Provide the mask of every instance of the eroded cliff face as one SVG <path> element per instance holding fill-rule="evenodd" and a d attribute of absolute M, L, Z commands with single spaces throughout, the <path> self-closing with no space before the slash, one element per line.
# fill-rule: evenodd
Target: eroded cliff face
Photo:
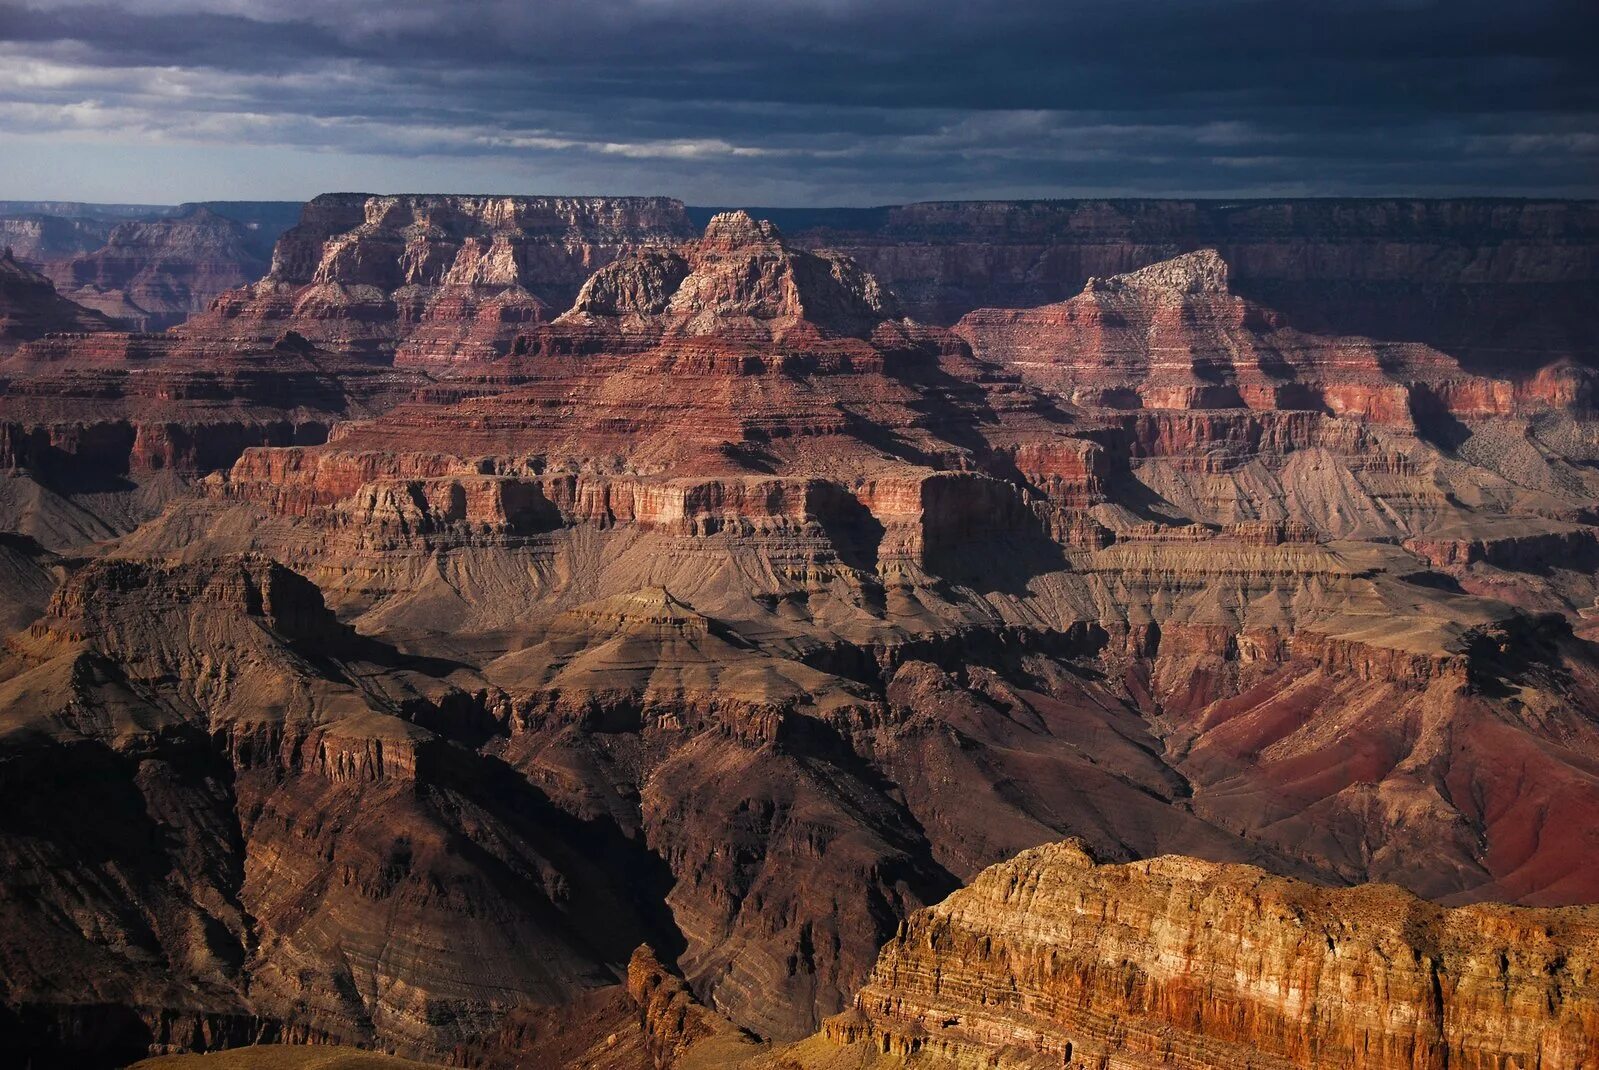
<path fill-rule="evenodd" d="M 146 331 L 167 328 L 204 309 L 221 293 L 254 282 L 267 271 L 275 239 L 300 217 L 298 202 L 202 202 L 171 207 L 40 202 L 10 202 L 0 207 L 0 246 L 11 246 L 18 260 L 51 279 L 62 294 L 109 317 L 119 328 Z"/>
<path fill-rule="evenodd" d="M 1030 379 L 1075 404 L 1090 408 L 1132 409 L 1307 410 L 1410 429 L 1438 438 L 1448 435 L 1458 420 L 1514 416 L 1541 408 L 1567 409 L 1591 401 L 1593 374 L 1570 363 L 1553 362 L 1546 367 L 1506 367 L 1503 379 L 1469 374 L 1456 359 L 1424 345 L 1311 335 L 1287 327 L 1281 314 L 1232 294 L 1229 266 L 1214 249 L 1204 249 L 1110 279 L 1089 279 L 1082 294 L 1064 303 L 1026 310 L 981 309 L 966 315 L 955 328 L 979 356 L 1022 369 Z"/>
<path fill-rule="evenodd" d="M 109 332 L 57 334 L 20 346 L 0 372 L 0 469 L 6 473 L 0 498 L 5 527 L 56 550 L 70 549 L 127 530 L 150 518 L 193 480 L 233 465 L 250 447 L 324 443 L 337 422 L 383 410 L 411 393 L 419 378 L 318 351 L 302 338 L 289 334 L 276 343 L 218 354 L 178 342 L 169 336 Z"/>
<path fill-rule="evenodd" d="M 679 250 L 652 250 L 626 257 L 599 271 L 580 291 L 575 305 L 558 323 L 600 332 L 609 340 L 635 346 L 646 340 L 665 337 L 714 338 L 724 343 L 786 343 L 798 348 L 817 341 L 816 332 L 867 338 L 880 323 L 898 318 L 897 302 L 877 281 L 847 258 L 831 252 L 811 253 L 787 245 L 774 225 L 739 211 L 714 215 L 700 240 Z"/>
<path fill-rule="evenodd" d="M 313 202 L 266 283 L 170 335 L 64 335 L 29 343 L 4 365 L 1 520 L 28 538 L 0 548 L 0 582 L 18 594 L 3 668 L 19 792 L 42 799 L 13 845 L 12 899 L 41 914 L 0 950 L 20 961 L 69 960 L 90 1000 L 33 972 L 5 999 L 29 1044 L 102 1058 L 108 1044 L 83 1026 L 97 1003 L 123 1008 L 119 1045 L 213 1047 L 249 1035 L 337 1041 L 489 1066 L 536 1062 L 643 1070 L 684 1056 L 691 1034 L 796 1041 L 849 1003 L 904 920 L 1019 851 L 1074 835 L 1111 863 L 1179 854 L 1337 885 L 1388 880 L 1439 903 L 1571 904 L 1599 899 L 1593 830 L 1599 827 L 1599 661 L 1592 648 L 1598 445 L 1585 372 L 1574 361 L 1486 372 L 1426 344 L 1315 333 L 1241 294 L 1225 253 L 1201 252 L 1097 279 L 1064 305 L 973 313 L 953 332 L 905 318 L 905 303 L 849 257 L 811 250 L 744 212 L 717 216 L 699 237 L 684 234 L 673 202 L 331 197 Z M 138 870 L 77 821 L 46 860 L 35 842 L 63 792 L 102 768 L 131 813 L 202 812 Z M 59 876 L 33 900 L 27 875 L 42 865 Z M 568 273 L 567 297 L 532 283 Z M 479 334 L 485 300 L 508 311 Z M 627 966 L 642 941 L 658 961 Z"/>
<path fill-rule="evenodd" d="M 268 274 L 258 283 L 224 294 L 208 312 L 183 326 L 183 336 L 215 342 L 264 341 L 291 329 L 322 346 L 343 353 L 390 359 L 398 347 L 423 362 L 443 352 L 493 352 L 495 344 L 523 324 L 539 321 L 570 305 L 583 281 L 594 271 L 624 253 L 683 240 L 690 234 L 683 205 L 664 198 L 572 198 L 421 196 L 378 197 L 335 193 L 308 202 L 299 224 L 279 239 Z"/>
<path fill-rule="evenodd" d="M 651 880 L 649 864 L 607 825 L 560 814 L 540 791 L 454 740 L 474 735 L 478 679 L 458 665 L 409 657 L 358 636 L 329 614 L 312 584 L 272 562 L 244 556 L 170 568 L 111 560 L 81 570 L 59 590 L 42 620 L 13 637 L 4 657 L 6 827 L 0 839 L 9 871 L 46 884 L 8 883 L 0 901 L 9 934 L 4 975 L 7 1050 L 108 1063 L 145 1051 L 229 1046 L 254 1040 L 339 1040 L 437 1053 L 474 1037 L 523 1000 L 558 1002 L 614 979 L 609 968 L 641 940 L 669 941 L 657 901 L 631 898 Z"/>
<path fill-rule="evenodd" d="M 1170 856 L 1120 865 L 1097 865 L 1079 844 L 1039 847 L 986 871 L 943 903 L 912 916 L 889 944 L 851 1010 L 826 1023 L 825 1036 L 838 1044 L 869 1046 L 917 1065 L 1024 1067 L 1308 1067 L 1599 1066 L 1599 920 L 1590 907 L 1547 910 L 1485 906 L 1442 909 L 1384 885 L 1330 891 L 1252 869 Z"/>

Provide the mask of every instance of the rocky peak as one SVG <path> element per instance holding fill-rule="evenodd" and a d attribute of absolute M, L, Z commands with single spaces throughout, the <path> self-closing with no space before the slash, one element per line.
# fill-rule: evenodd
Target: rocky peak
<path fill-rule="evenodd" d="M 736 210 L 717 214 L 709 222 L 700 245 L 701 252 L 728 252 L 756 245 L 772 245 L 781 244 L 782 236 L 776 225 L 767 220 L 756 220 L 745 211 Z"/>
<path fill-rule="evenodd" d="M 1215 249 L 1205 248 L 1152 264 L 1138 270 L 1104 279 L 1090 278 L 1085 288 L 1086 293 L 1161 292 L 1183 295 L 1213 294 L 1224 295 L 1229 293 L 1229 267 Z"/>
<path fill-rule="evenodd" d="M 676 250 L 648 249 L 605 266 L 591 276 L 582 286 L 570 314 L 576 316 L 611 317 L 652 317 L 664 314 L 674 294 L 690 271 L 688 260 Z"/>
<path fill-rule="evenodd" d="M 6 246 L 0 254 L 0 277 L 8 281 L 36 285 L 48 285 L 48 280 L 24 265 L 16 259 L 12 247 Z"/>
<path fill-rule="evenodd" d="M 568 622 L 619 634 L 665 635 L 669 634 L 706 635 L 709 631 L 709 620 L 675 597 L 665 587 L 653 586 L 614 596 L 570 611 L 567 616 Z"/>
<path fill-rule="evenodd" d="M 809 251 L 789 245 L 771 222 L 755 219 L 742 210 L 714 215 L 701 240 L 676 250 L 646 249 L 620 259 L 589 278 L 567 318 L 568 322 L 609 319 L 627 328 L 684 336 L 721 336 L 743 340 L 773 339 L 802 323 L 838 335 L 866 338 L 879 323 L 900 317 L 896 299 L 852 259 L 827 251 Z"/>
<path fill-rule="evenodd" d="M 259 282 L 228 291 L 206 312 L 184 325 L 184 336 L 236 344 L 266 341 L 291 328 L 331 352 L 411 363 L 456 362 L 495 355 L 507 348 L 520 324 L 548 319 L 547 312 L 569 307 L 596 268 L 647 248 L 677 248 L 694 234 L 684 206 L 673 199 L 650 197 L 546 197 L 330 194 L 307 203 L 299 223 L 278 238 L 269 273 Z"/>

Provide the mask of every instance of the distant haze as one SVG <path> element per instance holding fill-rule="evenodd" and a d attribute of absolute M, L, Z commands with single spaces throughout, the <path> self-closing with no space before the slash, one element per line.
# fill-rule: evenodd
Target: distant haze
<path fill-rule="evenodd" d="M 325 190 L 666 194 L 694 203 L 866 205 L 919 199 L 1042 196 L 1599 195 L 1599 6 L 1589 0 L 1483 3 L 1476 0 L 1026 0 L 992 4 L 931 0 L 400 0 L 380 5 L 356 0 L 0 0 L 0 198 L 169 203 L 206 199 L 303 199 Z"/>

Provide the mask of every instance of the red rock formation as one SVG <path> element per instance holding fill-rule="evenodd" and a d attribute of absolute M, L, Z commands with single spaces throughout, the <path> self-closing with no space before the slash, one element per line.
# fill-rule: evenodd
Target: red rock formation
<path fill-rule="evenodd" d="M 1076 404 L 1092 408 L 1311 410 L 1407 428 L 1443 417 L 1459 419 L 1493 418 L 1552 403 L 1570 407 L 1588 387 L 1557 386 L 1553 370 L 1530 383 L 1468 375 L 1455 360 L 1426 346 L 1307 335 L 1287 327 L 1277 313 L 1231 294 L 1228 266 L 1214 250 L 1203 250 L 1109 279 L 1090 279 L 1082 294 L 1062 304 L 1027 310 L 984 309 L 966 315 L 955 329 L 982 357 L 1020 368 L 1033 380 Z"/>
<path fill-rule="evenodd" d="M 721 1017 L 706 1010 L 682 982 L 663 967 L 650 947 L 639 947 L 629 961 L 627 973 L 627 992 L 638 1005 L 647 1047 L 656 1070 L 664 1070 L 687 1065 L 705 1066 L 734 1065 L 753 1057 L 761 1050 L 760 1046 Z"/>
<path fill-rule="evenodd" d="M 892 296 L 852 262 L 834 253 L 809 253 L 788 246 L 769 221 L 757 221 L 742 211 L 713 216 L 701 241 L 680 250 L 651 250 L 617 261 L 586 282 L 570 312 L 560 318 L 559 325 L 589 331 L 629 347 L 663 337 L 714 337 L 721 344 L 757 343 L 802 349 L 817 342 L 817 330 L 832 336 L 866 338 L 882 323 L 899 315 Z"/>
<path fill-rule="evenodd" d="M 0 955 L 71 960 L 71 977 L 126 1016 L 135 1042 L 178 1047 L 236 1040 L 246 1018 L 270 1036 L 333 1039 L 493 1065 L 536 1050 L 629 1070 L 690 1056 L 674 1038 L 704 1011 L 779 1041 L 803 1037 L 847 1002 L 903 919 L 1016 851 L 1074 834 L 1118 862 L 1177 852 L 1335 883 L 1390 879 L 1435 899 L 1573 903 L 1599 898 L 1593 716 L 1599 679 L 1584 616 L 1599 595 L 1587 557 L 1599 483 L 1585 372 L 1569 362 L 1523 378 L 1480 375 L 1426 346 L 1307 335 L 1222 287 L 1223 262 L 1201 254 L 1103 281 L 1062 307 L 990 316 L 983 329 L 1018 345 L 1071 337 L 1042 373 L 984 359 L 958 334 L 906 320 L 886 288 L 846 258 L 807 251 L 746 214 L 726 214 L 690 241 L 667 202 L 325 197 L 279 246 L 274 277 L 171 336 L 103 335 L 32 342 L 2 369 L 6 460 L 27 467 L 0 483 L 0 520 L 89 560 L 36 620 L 75 560 L 23 545 L 8 558 L 23 603 L 1 672 L 0 762 L 35 822 L 86 777 L 106 810 L 194 814 L 162 849 L 207 860 L 108 876 L 88 822 L 70 821 L 47 859 L 18 838 L 0 898 L 41 866 L 56 874 Z M 3 1000 L 84 1051 L 83 1008 L 33 974 Z M 626 956 L 645 939 L 662 954 L 644 1007 L 618 993 Z M 120 920 L 105 940 L 62 924 L 81 901 Z M 294 322 L 356 357 L 293 336 L 245 342 Z M 140 924 L 154 933 L 131 961 L 121 951 Z M 535 279 L 570 279 L 559 303 Z M 10 763 L 13 741 L 46 757 Z"/>
<path fill-rule="evenodd" d="M 258 283 L 224 294 L 210 311 L 182 327 L 184 337 L 230 343 L 260 343 L 292 329 L 319 345 L 340 352 L 389 359 L 401 347 L 415 360 L 437 359 L 436 354 L 491 344 L 552 308 L 567 307 L 587 275 L 622 254 L 687 237 L 687 218 L 680 203 L 660 198 L 373 197 L 343 194 L 322 196 L 307 204 L 300 223 L 279 240 L 268 275 Z"/>
<path fill-rule="evenodd" d="M 1299 327 L 1336 336 L 1355 335 L 1426 342 L 1487 375 L 1531 370 L 1567 356 L 1593 367 L 1599 360 L 1592 309 L 1598 308 L 1594 253 L 1599 222 L 1593 202 L 1317 199 L 1268 201 L 1076 200 L 1016 202 L 939 202 L 866 210 L 772 213 L 802 246 L 822 245 L 850 256 L 900 294 L 911 316 L 944 325 L 979 307 L 1025 308 L 1061 301 L 1079 292 L 1089 278 L 1116 276 L 1194 249 L 1215 248 L 1232 269 L 1241 294 L 1285 313 Z"/>
<path fill-rule="evenodd" d="M 222 360 L 161 335 L 106 334 L 58 335 L 22 346 L 0 373 L 0 466 L 27 469 L 32 477 L 67 488 L 130 477 L 140 481 L 165 470 L 197 476 L 232 465 L 248 446 L 287 446 L 325 441 L 335 420 L 371 413 L 402 397 L 415 385 L 415 377 L 355 363 L 313 349 L 302 339 L 289 336 L 275 345 L 227 354 Z"/>

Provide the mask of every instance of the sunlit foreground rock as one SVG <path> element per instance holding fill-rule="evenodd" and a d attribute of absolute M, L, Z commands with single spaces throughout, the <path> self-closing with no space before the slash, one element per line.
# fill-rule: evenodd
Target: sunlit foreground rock
<path fill-rule="evenodd" d="M 1487 905 L 1442 909 L 1385 884 L 1333 890 L 1270 875 L 1255 868 L 1170 856 L 1119 865 L 1096 865 L 1076 842 L 1042 846 L 985 871 L 967 888 L 910 918 L 885 949 L 853 1008 L 825 1023 L 825 1037 L 936 1065 L 1022 1067 L 1406 1067 L 1591 1067 L 1599 1058 L 1599 913 L 1590 908 L 1536 909 Z"/>

